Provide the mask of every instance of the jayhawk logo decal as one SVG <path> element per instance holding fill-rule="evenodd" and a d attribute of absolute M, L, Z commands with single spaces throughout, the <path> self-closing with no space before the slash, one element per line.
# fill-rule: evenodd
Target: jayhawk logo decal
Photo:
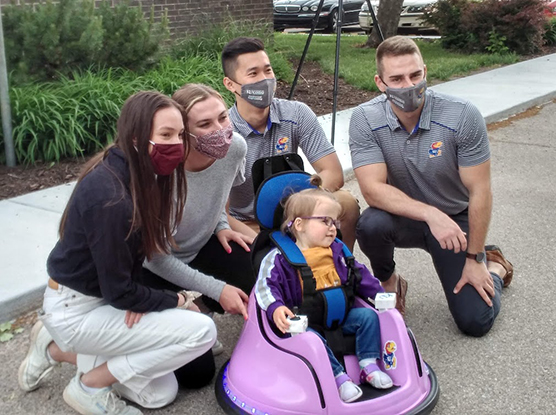
<path fill-rule="evenodd" d="M 397 349 L 396 343 L 393 341 L 387 341 L 384 346 L 384 351 L 383 356 L 384 366 L 386 370 L 392 370 L 396 369 L 397 364 L 397 360 L 395 354 L 395 352 Z"/>
<path fill-rule="evenodd" d="M 283 137 L 279 139 L 276 145 L 276 149 L 278 154 L 288 152 L 289 146 L 288 141 L 289 143 L 289 138 L 287 137 Z"/>
<path fill-rule="evenodd" d="M 442 141 L 439 141 L 432 143 L 429 150 L 428 149 L 429 157 L 430 158 L 432 158 L 437 157 L 442 155 L 442 151 L 441 148 L 443 144 L 443 142 Z"/>

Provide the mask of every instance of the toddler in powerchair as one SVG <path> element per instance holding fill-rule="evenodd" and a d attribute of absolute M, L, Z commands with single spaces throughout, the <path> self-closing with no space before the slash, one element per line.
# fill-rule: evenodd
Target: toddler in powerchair
<path fill-rule="evenodd" d="M 343 335 L 355 335 L 355 351 L 361 370 L 361 380 L 378 389 L 392 388 L 392 379 L 378 367 L 378 360 L 381 356 L 380 329 L 378 315 L 370 308 L 351 308 L 355 294 L 363 298 L 374 298 L 378 292 L 384 292 L 379 282 L 365 266 L 355 261 L 347 248 L 337 237 L 338 219 L 341 213 L 341 207 L 333 194 L 321 188 L 321 178 L 315 174 L 311 179 L 311 184 L 317 187 L 291 194 L 285 201 L 283 222 L 281 230 L 291 238 L 306 260 L 308 267 L 299 271 L 285 259 L 278 248 L 273 249 L 263 258 L 255 288 L 255 294 L 258 304 L 266 313 L 268 317 L 283 334 L 290 328 L 290 319 L 296 317 L 292 309 L 308 317 L 308 329 L 320 337 L 324 342 L 341 399 L 345 402 L 353 402 L 362 396 L 362 390 L 350 379 L 340 361 L 343 355 L 337 351 L 342 349 Z"/>

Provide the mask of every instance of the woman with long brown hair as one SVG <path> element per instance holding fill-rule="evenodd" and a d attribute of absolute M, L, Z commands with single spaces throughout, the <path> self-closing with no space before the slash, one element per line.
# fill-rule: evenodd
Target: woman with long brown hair
<path fill-rule="evenodd" d="M 185 303 L 185 296 L 180 293 L 152 288 L 141 283 L 142 262 L 156 254 L 169 253 L 174 242 L 172 234 L 181 219 L 186 198 L 185 158 L 188 148 L 187 141 L 183 141 L 184 128 L 181 106 L 166 96 L 156 92 L 138 92 L 124 103 L 117 125 L 117 135 L 115 143 L 90 161 L 79 179 L 62 218 L 59 240 L 48 258 L 47 267 L 49 279 L 40 320 L 31 331 L 31 348 L 19 370 L 19 384 L 26 392 L 36 389 L 56 364 L 66 362 L 77 365 L 77 374 L 64 390 L 63 399 L 80 414 L 141 414 L 139 410 L 124 403 L 119 394 L 144 407 L 157 408 L 172 402 L 177 394 L 178 385 L 174 371 L 208 352 L 216 339 L 216 331 L 213 321 L 202 314 L 177 308 Z"/>

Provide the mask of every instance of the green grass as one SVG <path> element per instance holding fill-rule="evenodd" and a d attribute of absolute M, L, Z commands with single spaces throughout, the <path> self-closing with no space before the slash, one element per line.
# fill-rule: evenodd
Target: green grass
<path fill-rule="evenodd" d="M 439 41 L 417 41 L 422 53 L 428 72 L 427 77 L 429 81 L 446 81 L 453 77 L 464 76 L 476 70 L 514 63 L 519 60 L 518 56 L 513 54 L 500 55 L 478 54 L 459 54 L 442 49 Z M 377 89 L 373 79 L 376 72 L 375 57 L 375 49 L 362 48 L 367 38 L 363 36 L 342 36 L 340 51 L 339 76 L 350 84 L 362 89 L 376 91 Z M 330 74 L 334 74 L 336 40 L 335 36 L 321 36 L 315 35 L 311 42 L 307 56 L 308 60 L 318 62 L 324 71 Z M 276 52 L 282 53 L 288 58 L 300 58 L 308 35 L 276 33 L 274 45 Z"/>

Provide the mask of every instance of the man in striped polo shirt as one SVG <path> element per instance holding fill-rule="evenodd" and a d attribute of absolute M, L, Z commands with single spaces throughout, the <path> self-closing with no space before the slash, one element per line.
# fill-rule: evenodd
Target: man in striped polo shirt
<path fill-rule="evenodd" d="M 373 269 L 386 291 L 398 293 L 398 309 L 404 312 L 407 283 L 395 270 L 394 247 L 425 249 L 431 256 L 445 293 L 451 313 L 459 329 L 469 335 L 480 337 L 489 331 L 500 309 L 500 295 L 503 286 L 508 286 L 513 275 L 513 267 L 503 256 L 498 246 L 484 246 L 493 207 L 490 178 L 490 152 L 485 122 L 477 108 L 467 101 L 426 90 L 426 69 L 420 51 L 413 40 L 399 35 L 384 41 L 376 50 L 377 72 L 375 83 L 384 94 L 356 108 L 350 121 L 350 148 L 354 171 L 364 197 L 370 207 L 363 212 L 356 228 L 357 239 L 362 250 L 369 258 Z"/>
<path fill-rule="evenodd" d="M 355 240 L 355 225 L 358 219 L 360 210 L 356 200 L 348 191 L 339 190 L 344 184 L 343 170 L 334 148 L 328 140 L 313 111 L 304 103 L 274 98 L 276 80 L 271 64 L 260 39 L 241 37 L 229 42 L 224 48 L 222 54 L 222 64 L 225 76 L 223 81 L 226 88 L 236 95 L 236 103 L 230 110 L 229 115 L 235 130 L 245 138 L 248 148 L 246 157 L 245 176 L 246 180 L 243 184 L 233 187 L 230 196 L 230 224 L 233 229 L 252 237 L 256 236 L 258 229 L 254 216 L 254 193 L 251 172 L 253 163 L 259 159 L 281 154 L 296 153 L 300 147 L 314 169 L 322 178 L 324 188 L 334 192 L 343 207 L 343 213 L 340 218 L 343 240 L 352 251 Z"/>

